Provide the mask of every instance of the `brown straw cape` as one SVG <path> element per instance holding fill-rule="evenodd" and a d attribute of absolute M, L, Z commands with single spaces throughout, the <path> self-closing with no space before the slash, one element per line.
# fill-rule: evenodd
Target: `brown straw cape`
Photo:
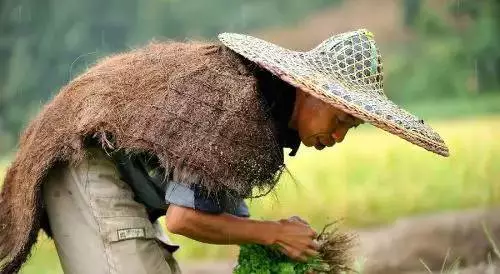
<path fill-rule="evenodd" d="M 348 113 L 425 149 L 443 156 L 449 156 L 449 150 L 439 134 L 423 121 L 395 104 L 386 96 L 383 90 L 383 77 L 382 60 L 372 33 L 364 29 L 339 34 L 329 38 L 310 51 L 304 52 L 290 50 L 251 36 L 232 33 L 223 33 L 218 36 L 225 45 L 241 55 L 263 67 L 290 84 L 299 88 Z"/>
<path fill-rule="evenodd" d="M 54 166 L 75 165 L 90 156 L 87 147 L 91 140 L 96 141 L 109 153 L 116 151 L 148 153 L 157 157 L 162 167 L 170 173 L 175 181 L 186 184 L 196 183 L 203 186 L 211 193 L 229 191 L 239 198 L 255 195 L 258 189 L 265 193 L 275 185 L 284 168 L 283 149 L 277 141 L 279 137 L 276 123 L 269 113 L 269 107 L 259 91 L 259 84 L 252 68 L 243 63 L 244 59 L 223 45 L 203 42 L 178 43 L 174 42 L 159 43 L 155 42 L 144 47 L 104 58 L 62 88 L 30 123 L 21 137 L 17 154 L 7 171 L 0 195 L 0 274 L 16 273 L 27 258 L 41 228 L 48 229 L 41 190 L 46 177 Z"/>

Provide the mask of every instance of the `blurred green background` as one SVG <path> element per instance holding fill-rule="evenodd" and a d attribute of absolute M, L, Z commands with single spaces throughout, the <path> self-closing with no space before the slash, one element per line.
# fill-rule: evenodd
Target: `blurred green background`
<path fill-rule="evenodd" d="M 500 24 L 500 2 L 493 0 L 307 0 L 214 0 L 210 1 L 192 0 L 86 0 L 2 0 L 0 4 L 0 179 L 16 150 L 17 137 L 27 123 L 61 87 L 103 56 L 141 46 L 152 40 L 214 40 L 219 32 L 244 32 L 293 49 L 307 50 L 333 34 L 359 28 L 366 28 L 374 32 L 384 58 L 386 92 L 391 99 L 429 121 L 442 135 L 450 147 L 451 157 L 446 159 L 434 155 L 370 126 L 364 126 L 350 133 L 345 142 L 333 149 L 319 152 L 301 148 L 297 157 L 287 159 L 290 175 L 285 175 L 274 193 L 263 199 L 249 201 L 255 218 L 285 218 L 291 215 L 300 215 L 318 227 L 333 219 L 344 218 L 347 225 L 357 228 L 387 223 L 402 216 L 453 209 L 498 205 L 500 201 L 500 141 L 500 37 L 498 31 Z M 173 237 L 183 246 L 176 256 L 183 262 L 202 260 L 231 260 L 237 255 L 237 248 L 202 245 L 180 237 Z M 59 263 L 50 240 L 41 234 L 39 246 L 22 273 L 60 273 Z"/>

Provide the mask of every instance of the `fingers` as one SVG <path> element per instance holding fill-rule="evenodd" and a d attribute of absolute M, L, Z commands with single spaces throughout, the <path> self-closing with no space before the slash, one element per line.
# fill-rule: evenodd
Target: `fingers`
<path fill-rule="evenodd" d="M 307 258 L 317 256 L 320 246 L 315 240 L 317 236 L 316 231 L 310 227 L 306 221 L 297 216 L 293 216 L 285 220 L 280 220 L 281 226 L 281 231 L 277 242 L 280 246 L 282 252 L 289 257 L 295 260 L 302 261 L 307 261 Z"/>
<path fill-rule="evenodd" d="M 314 240 L 310 243 L 309 247 L 314 250 L 319 250 L 320 248 L 320 247 L 319 243 L 315 240 Z"/>
<path fill-rule="evenodd" d="M 316 231 L 311 228 L 310 234 L 311 232 L 311 237 L 314 239 L 316 239 L 318 235 Z"/>
<path fill-rule="evenodd" d="M 319 252 L 315 250 L 311 249 L 306 249 L 304 253 L 309 257 L 313 257 L 319 255 Z"/>
<path fill-rule="evenodd" d="M 309 236 L 316 238 L 318 234 L 317 233 L 314 229 L 311 228 L 309 223 L 300 217 L 298 216 L 293 216 L 288 219 L 289 220 L 293 222 L 297 222 L 305 225 L 309 227 L 310 228 L 310 232 L 308 233 L 312 234 Z"/>
<path fill-rule="evenodd" d="M 307 249 L 301 252 L 301 251 L 294 249 L 290 247 L 286 248 L 287 247 L 282 247 L 281 252 L 283 253 L 292 259 L 300 261 L 307 261 L 309 257 L 314 257 L 319 255 L 319 252 L 311 249 Z"/>
<path fill-rule="evenodd" d="M 292 221 L 297 221 L 304 224 L 309 226 L 309 223 L 300 217 L 298 216 L 293 216 L 288 219 Z"/>
<path fill-rule="evenodd" d="M 295 246 L 289 243 L 282 242 L 278 243 L 281 248 L 281 251 L 286 255 L 291 258 L 295 260 L 303 261 L 307 261 L 307 258 L 312 257 L 319 255 L 319 245 L 313 241 L 310 241 L 310 243 L 301 245 Z"/>
<path fill-rule="evenodd" d="M 301 261 L 303 262 L 307 261 L 308 256 L 307 255 L 308 253 L 304 251 L 301 251 L 288 245 L 284 243 L 280 243 L 281 251 L 283 253 L 287 256 L 294 260 Z"/>

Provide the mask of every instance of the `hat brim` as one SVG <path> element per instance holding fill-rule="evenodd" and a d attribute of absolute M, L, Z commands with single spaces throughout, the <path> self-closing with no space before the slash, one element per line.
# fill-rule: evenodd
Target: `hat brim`
<path fill-rule="evenodd" d="M 315 58 L 307 58 L 316 53 L 312 50 L 307 52 L 293 51 L 251 36 L 232 33 L 222 33 L 218 37 L 224 45 L 246 58 L 262 67 L 286 82 L 306 92 L 339 109 L 375 126 L 427 150 L 446 157 L 449 156 L 449 150 L 440 135 L 422 120 L 397 105 L 384 95 L 378 92 L 347 87 L 337 80 L 334 75 L 326 75 L 321 68 L 322 62 L 314 62 Z"/>

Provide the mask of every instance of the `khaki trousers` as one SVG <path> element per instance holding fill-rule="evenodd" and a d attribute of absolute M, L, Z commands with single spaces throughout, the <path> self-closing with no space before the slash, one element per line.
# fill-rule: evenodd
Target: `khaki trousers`
<path fill-rule="evenodd" d="M 52 169 L 44 185 L 43 195 L 56 247 L 64 273 L 77 274 L 147 274 L 176 274 L 181 272 L 174 258 L 164 247 L 159 238 L 164 239 L 165 234 L 158 224 L 153 225 L 149 220 L 144 206 L 133 200 L 133 192 L 127 184 L 119 179 L 118 172 L 113 163 L 106 158 L 101 152 L 94 151 L 91 156 L 75 167 L 66 166 Z"/>

